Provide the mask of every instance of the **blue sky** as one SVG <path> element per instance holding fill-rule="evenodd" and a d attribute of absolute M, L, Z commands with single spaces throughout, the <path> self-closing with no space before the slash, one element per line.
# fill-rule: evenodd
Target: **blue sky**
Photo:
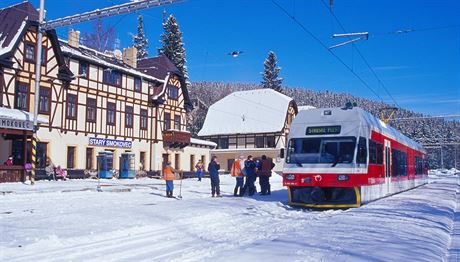
<path fill-rule="evenodd" d="M 331 54 L 269 0 L 248 1 L 242 0 L 227 1 L 221 0 L 187 0 L 165 7 L 151 9 L 134 14 L 104 19 L 106 23 L 115 24 L 122 48 L 131 45 L 131 34 L 137 31 L 137 14 L 144 15 L 146 33 L 150 43 L 150 54 L 156 54 L 162 29 L 162 10 L 175 15 L 183 32 L 191 81 L 215 81 L 260 83 L 264 60 L 270 50 L 277 54 L 284 83 L 289 86 L 349 93 L 357 96 L 394 103 L 351 45 L 338 48 L 333 51 L 341 59 L 375 91 L 371 91 Z M 369 31 L 369 40 L 358 42 L 356 45 L 399 105 L 404 108 L 432 115 L 460 114 L 460 0 L 398 0 L 376 1 L 354 0 L 334 0 L 333 12 L 349 32 Z M 279 4 L 327 46 L 339 43 L 342 39 L 332 39 L 330 34 L 343 32 L 326 7 L 328 0 L 276 0 Z M 126 2 L 122 0 L 45 0 L 48 20 Z M 83 32 L 91 29 L 91 22 L 72 27 Z M 235 59 L 225 54 L 234 50 L 244 50 L 243 54 Z M 1 7 L 19 2 L 18 0 L 1 0 Z M 69 28 L 60 28 L 58 34 L 65 38 Z M 411 29 L 411 33 L 395 34 L 396 30 Z M 37 8 L 40 0 L 31 0 Z"/>

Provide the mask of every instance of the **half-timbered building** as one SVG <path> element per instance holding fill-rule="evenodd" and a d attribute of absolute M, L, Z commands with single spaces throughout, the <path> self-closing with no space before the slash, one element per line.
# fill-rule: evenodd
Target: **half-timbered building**
<path fill-rule="evenodd" d="M 285 95 L 271 89 L 258 89 L 254 90 L 234 92 L 210 106 L 204 123 L 202 128 L 198 134 L 200 138 L 217 143 L 216 150 L 211 150 L 211 154 L 217 156 L 221 164 L 221 168 L 228 170 L 234 159 L 242 155 L 246 157 L 251 154 L 254 158 L 259 158 L 263 155 L 273 159 L 275 166 L 274 170 L 278 171 L 282 170 L 285 144 L 286 138 L 289 131 L 291 122 L 297 113 L 297 105 L 293 99 Z"/>
<path fill-rule="evenodd" d="M 96 157 L 100 151 L 109 151 L 113 153 L 113 168 L 118 169 L 119 156 L 123 153 L 132 153 L 140 167 L 146 170 L 160 170 L 163 161 L 170 161 L 178 170 L 192 171 L 197 159 L 208 160 L 209 149 L 215 147 L 212 143 L 191 138 L 190 133 L 186 131 L 186 112 L 192 108 L 184 78 L 168 58 L 163 56 L 141 60 L 138 65 L 135 48 L 127 48 L 122 52 L 118 50 L 102 53 L 79 44 L 79 31 L 70 31 L 68 41 L 58 39 L 54 30 L 44 32 L 40 87 L 38 113 L 41 120 L 37 131 L 38 141 L 38 167 L 44 167 L 47 157 L 56 164 L 71 170 L 96 169 Z M 0 107 L 21 112 L 29 117 L 33 114 L 35 62 L 36 58 L 37 12 L 29 2 L 23 3 L 0 10 L 0 43 Z M 17 146 L 19 142 L 30 143 L 30 131 L 13 131 L 9 128 L 0 128 L 0 152 L 0 161 L 11 154 L 15 156 L 15 164 L 20 165 L 30 161 L 30 149 Z"/>

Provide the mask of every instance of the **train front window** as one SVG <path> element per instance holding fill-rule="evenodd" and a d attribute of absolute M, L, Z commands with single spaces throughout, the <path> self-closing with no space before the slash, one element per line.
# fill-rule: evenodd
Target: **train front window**
<path fill-rule="evenodd" d="M 339 163 L 352 163 L 356 144 L 356 137 L 329 137 L 327 138 L 302 138 L 290 139 L 288 147 L 288 154 L 286 159 L 287 163 L 305 164 L 318 163 L 333 164 L 334 166 Z"/>

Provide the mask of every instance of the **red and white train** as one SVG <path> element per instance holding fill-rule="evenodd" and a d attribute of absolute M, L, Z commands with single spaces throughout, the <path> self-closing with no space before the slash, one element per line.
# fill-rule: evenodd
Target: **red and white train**
<path fill-rule="evenodd" d="M 301 110 L 292 123 L 286 150 L 286 161 L 283 172 L 283 184 L 288 187 L 289 205 L 317 208 L 343 208 L 356 207 L 373 200 L 419 186 L 427 182 L 426 153 L 421 146 L 359 107 L 349 108 L 334 108 Z"/>

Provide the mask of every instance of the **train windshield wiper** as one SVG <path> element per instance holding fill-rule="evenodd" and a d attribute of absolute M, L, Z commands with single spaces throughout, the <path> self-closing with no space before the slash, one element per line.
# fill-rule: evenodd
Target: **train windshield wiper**
<path fill-rule="evenodd" d="M 342 158 L 341 154 L 340 156 L 334 156 L 334 162 L 331 167 L 335 167 L 342 159 Z"/>

